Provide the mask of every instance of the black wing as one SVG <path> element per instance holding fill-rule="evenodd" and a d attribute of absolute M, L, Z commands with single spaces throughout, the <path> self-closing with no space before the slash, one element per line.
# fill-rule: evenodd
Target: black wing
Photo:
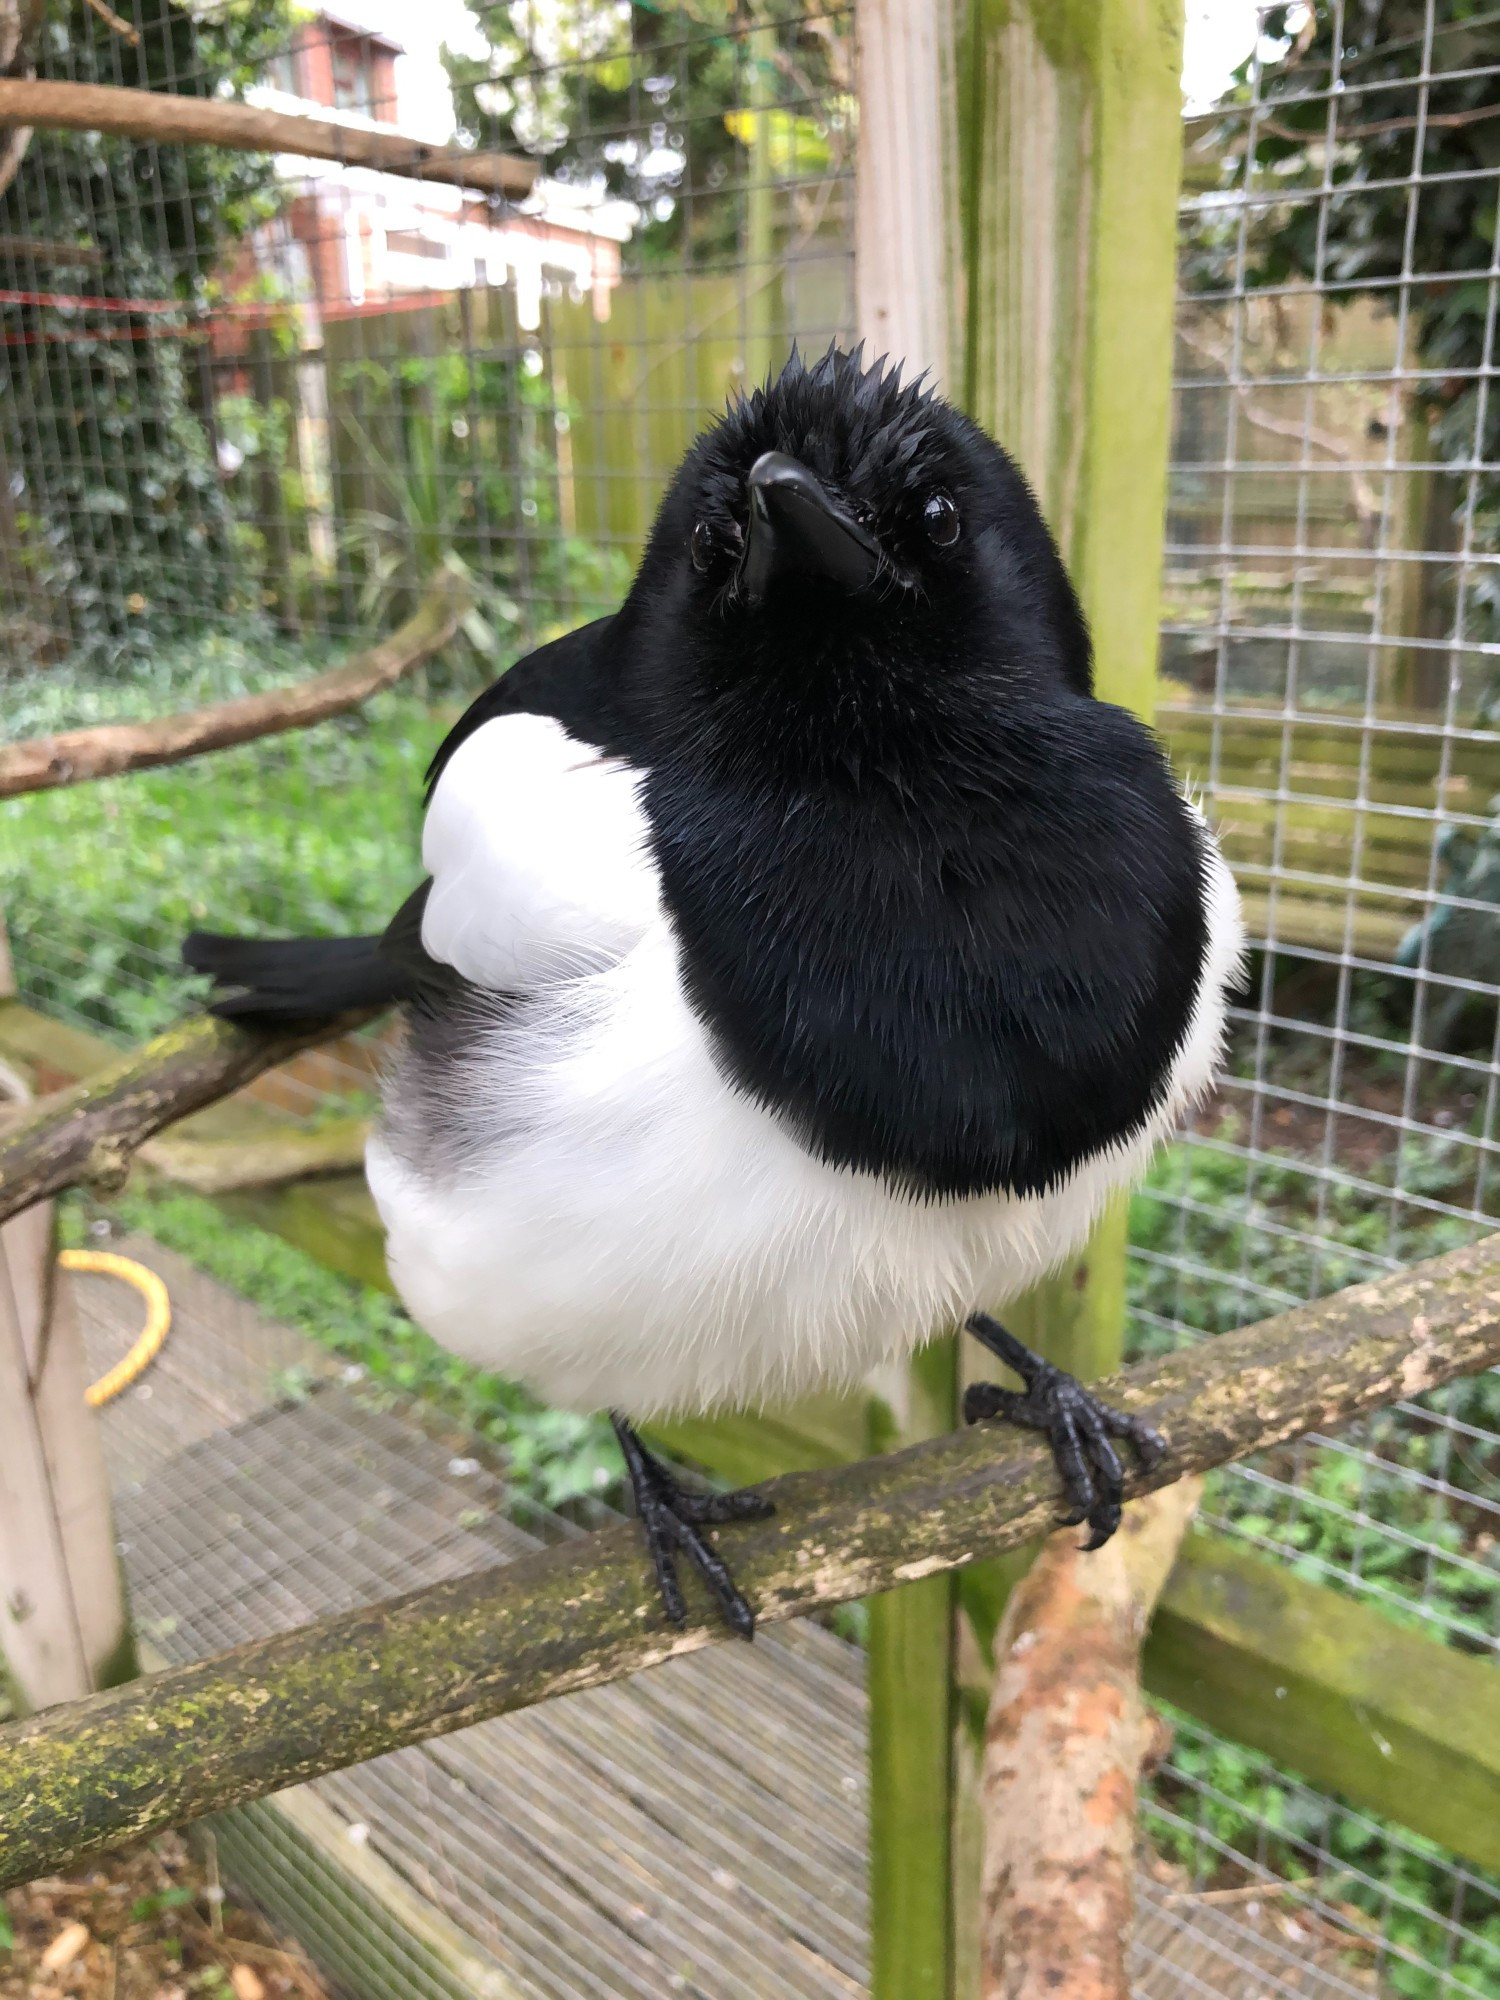
<path fill-rule="evenodd" d="M 461 744 L 489 720 L 512 713 L 554 716 L 573 737 L 603 750 L 614 750 L 619 724 L 609 636 L 617 618 L 611 614 L 541 646 L 519 660 L 469 706 L 441 743 L 426 771 L 426 796 L 429 800 L 442 771 Z"/>
<path fill-rule="evenodd" d="M 183 943 L 184 962 L 215 981 L 209 1010 L 224 1017 L 266 1022 L 334 1017 L 343 1012 L 408 1003 L 429 1007 L 463 988 L 461 976 L 429 956 L 421 942 L 421 922 L 432 882 L 423 880 L 380 935 L 342 938 L 245 939 L 195 931 Z M 530 713 L 554 716 L 574 737 L 602 749 L 613 749 L 617 725 L 607 638 L 614 619 L 599 619 L 524 656 L 470 706 L 440 745 L 426 773 L 427 798 L 458 745 L 490 719 L 507 714 Z"/>

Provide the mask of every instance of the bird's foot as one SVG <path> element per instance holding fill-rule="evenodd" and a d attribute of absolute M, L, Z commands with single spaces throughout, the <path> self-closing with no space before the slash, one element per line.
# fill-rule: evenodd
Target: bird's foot
<path fill-rule="evenodd" d="M 731 1627 L 747 1640 L 754 1636 L 755 1613 L 735 1583 L 725 1563 L 701 1531 L 706 1527 L 734 1521 L 766 1518 L 775 1511 L 771 1502 L 755 1491 L 701 1492 L 686 1488 L 663 1463 L 648 1451 L 631 1425 L 615 1414 L 611 1420 L 622 1448 L 666 1615 L 678 1627 L 686 1623 L 686 1608 L 676 1570 L 676 1555 L 684 1555 L 703 1579 Z"/>
<path fill-rule="evenodd" d="M 964 1392 L 963 1413 L 966 1423 L 999 1418 L 1046 1433 L 1071 1506 L 1062 1525 L 1089 1524 L 1088 1550 L 1102 1546 L 1117 1529 L 1122 1515 L 1123 1467 L 1111 1439 L 1126 1439 L 1146 1469 L 1155 1463 L 1166 1448 L 1163 1438 L 1146 1424 L 1101 1402 L 1071 1375 L 1040 1358 L 987 1314 L 974 1314 L 967 1323 L 968 1330 L 1021 1377 L 1026 1389 L 1021 1394 L 990 1383 L 974 1383 Z"/>

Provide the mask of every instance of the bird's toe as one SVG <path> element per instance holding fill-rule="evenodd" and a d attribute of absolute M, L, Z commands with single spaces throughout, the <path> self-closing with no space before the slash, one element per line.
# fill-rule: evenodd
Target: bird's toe
<path fill-rule="evenodd" d="M 962 1404 L 962 1413 L 964 1424 L 969 1425 L 992 1420 L 1002 1414 L 1004 1393 L 996 1384 L 985 1382 L 974 1382 L 965 1389 Z"/>
<path fill-rule="evenodd" d="M 768 1518 L 775 1513 L 774 1504 L 764 1495 L 753 1488 L 724 1492 L 699 1493 L 680 1488 L 675 1504 L 685 1518 L 701 1525 L 716 1525 L 745 1520 L 759 1520 Z"/>

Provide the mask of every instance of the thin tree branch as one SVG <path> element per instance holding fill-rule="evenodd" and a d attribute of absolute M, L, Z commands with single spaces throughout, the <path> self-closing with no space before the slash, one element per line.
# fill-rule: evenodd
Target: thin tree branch
<path fill-rule="evenodd" d="M 1128 1949 L 1132 1929 L 1138 1781 L 1153 1740 L 1155 1719 L 1139 1688 L 1141 1642 L 1200 1498 L 1202 1478 L 1191 1476 L 1128 1505 L 1120 1531 L 1104 1549 L 1087 1554 L 1074 1536 L 1053 1535 L 1009 1598 L 995 1644 L 995 1671 L 986 1734 L 982 1786 L 985 1829 L 981 1927 L 983 2000 L 1021 2000 L 1052 1991 L 1076 2000 L 1129 2000 Z"/>
<path fill-rule="evenodd" d="M 727 1637 L 693 1578 L 685 1629 L 665 1624 L 638 1527 L 628 1523 L 523 1559 L 308 1625 L 41 1715 L 0 1732 L 0 1887 L 69 1865 L 82 1854 L 253 1799 L 411 1743 L 622 1676 Z M 1144 1491 L 1356 1416 L 1500 1362 L 1500 1244 L 1490 1240 L 1128 1371 L 1102 1388 L 1111 1400 L 1148 1418 L 1168 1439 L 1162 1462 L 1131 1488 Z M 769 1484 L 775 1515 L 719 1530 L 723 1552 L 764 1621 L 777 1621 L 953 1568 L 1036 1538 L 1056 1522 L 1060 1489 L 1044 1446 L 1002 1429 L 981 1427 L 835 1471 L 795 1474 Z"/>
<path fill-rule="evenodd" d="M 453 638 L 472 599 L 472 587 L 461 573 L 445 566 L 430 581 L 417 612 L 389 638 L 345 661 L 342 665 L 297 684 L 150 721 L 101 725 L 0 746 L 0 798 L 177 763 L 209 752 L 316 724 L 361 704 L 436 653 Z"/>
<path fill-rule="evenodd" d="M 139 45 L 141 37 L 139 31 L 107 5 L 105 0 L 88 0 L 88 5 L 113 31 L 133 47 Z"/>
<path fill-rule="evenodd" d="M 1179 324 L 1177 331 L 1184 343 L 1225 371 L 1225 385 L 1239 399 L 1245 419 L 1260 431 L 1321 450 L 1345 466 L 1351 485 L 1351 497 L 1367 544 L 1373 541 L 1381 508 L 1367 481 L 1352 467 L 1353 450 L 1347 441 L 1310 423 L 1277 417 L 1262 409 L 1254 400 L 1254 383 L 1232 379 L 1229 350 L 1212 342 L 1186 324 Z M 1294 471 L 1313 469 L 1295 461 L 1286 461 L 1286 469 Z"/>
<path fill-rule="evenodd" d="M 364 1013 L 269 1031 L 245 1027 L 205 1015 L 182 1022 L 83 1082 L 43 1099 L 0 1137 L 0 1221 L 79 1183 L 109 1189 L 121 1184 L 136 1150 L 164 1128 L 231 1093 L 300 1050 L 350 1031 L 372 1017 Z"/>
<path fill-rule="evenodd" d="M 528 194 L 539 172 L 534 162 L 510 155 L 426 144 L 394 129 L 374 129 L 306 115 L 281 113 L 242 102 L 157 91 L 48 80 L 0 79 L 0 124 L 98 132 L 166 144 L 205 144 L 229 149 L 321 159 L 518 198 Z"/>

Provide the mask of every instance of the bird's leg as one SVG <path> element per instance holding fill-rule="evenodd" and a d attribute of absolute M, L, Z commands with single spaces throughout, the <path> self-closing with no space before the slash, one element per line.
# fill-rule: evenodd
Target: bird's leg
<path fill-rule="evenodd" d="M 1121 1520 L 1123 1471 L 1111 1438 L 1126 1439 L 1148 1469 L 1165 1451 L 1164 1440 L 1146 1424 L 1101 1402 L 1071 1375 L 1040 1358 L 987 1314 L 975 1313 L 966 1328 L 1024 1381 L 1024 1394 L 989 1383 L 975 1383 L 965 1390 L 962 1415 L 968 1424 L 996 1417 L 1046 1433 L 1071 1506 L 1063 1525 L 1090 1524 L 1089 1550 L 1108 1541 Z"/>
<path fill-rule="evenodd" d="M 774 1511 L 772 1503 L 756 1491 L 700 1492 L 686 1488 L 662 1462 L 649 1452 L 632 1426 L 618 1414 L 610 1416 L 623 1453 L 667 1617 L 678 1627 L 686 1622 L 686 1609 L 676 1571 L 676 1554 L 684 1555 L 704 1580 L 732 1628 L 747 1640 L 754 1636 L 754 1613 L 716 1551 L 701 1532 L 701 1528 L 737 1520 L 765 1518 Z"/>

